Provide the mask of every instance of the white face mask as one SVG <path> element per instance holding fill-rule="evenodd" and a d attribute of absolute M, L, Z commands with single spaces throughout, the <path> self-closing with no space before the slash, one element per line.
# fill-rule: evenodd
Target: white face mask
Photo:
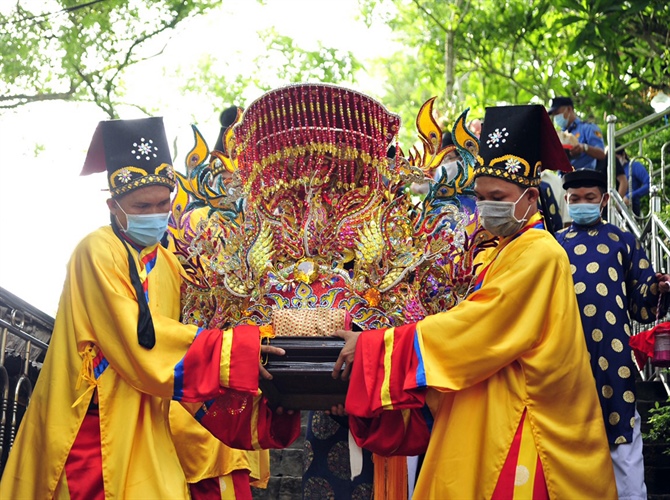
<path fill-rule="evenodd" d="M 530 209 L 530 204 L 523 217 L 520 220 L 515 217 L 515 209 L 517 204 L 529 189 L 527 188 L 515 202 L 499 201 L 477 201 L 476 205 L 481 219 L 481 223 L 484 228 L 495 236 L 504 237 L 511 236 L 517 232 L 527 220 L 526 216 Z"/>
<path fill-rule="evenodd" d="M 554 124 L 560 128 L 562 130 L 566 130 L 569 124 L 569 122 L 567 118 L 562 114 L 555 114 L 553 118 Z"/>
<path fill-rule="evenodd" d="M 159 242 L 167 230 L 169 217 L 170 213 L 146 214 L 129 214 L 124 211 L 118 202 L 116 202 L 117 206 L 126 216 L 127 224 L 127 228 L 124 229 L 117 218 L 117 223 L 121 231 L 127 235 L 132 241 L 144 247 L 150 246 Z"/>
<path fill-rule="evenodd" d="M 458 161 L 454 160 L 441 164 L 434 172 L 433 177 L 436 182 L 445 182 L 450 180 L 456 177 L 458 170 Z M 446 178 L 443 178 L 443 172 L 447 173 L 446 174 Z"/>

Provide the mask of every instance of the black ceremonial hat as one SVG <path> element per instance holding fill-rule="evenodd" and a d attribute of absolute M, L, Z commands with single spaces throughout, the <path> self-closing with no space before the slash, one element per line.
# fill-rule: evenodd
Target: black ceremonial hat
<path fill-rule="evenodd" d="M 600 187 L 605 189 L 607 186 L 607 180 L 605 175 L 601 171 L 590 169 L 582 169 L 567 173 L 563 177 L 563 189 L 589 187 Z"/>
<path fill-rule="evenodd" d="M 232 105 L 224 110 L 220 115 L 220 119 L 221 129 L 215 145 L 213 150 L 223 152 L 224 150 L 223 137 L 227 129 L 236 122 L 238 116 L 241 109 L 234 105 Z"/>
<path fill-rule="evenodd" d="M 154 184 L 163 185 L 173 189 L 175 185 L 175 179 L 169 147 L 162 118 L 158 117 L 140 119 L 101 121 L 95 130 L 81 174 L 82 175 L 106 171 L 111 197 L 117 197 L 139 188 Z"/>
<path fill-rule="evenodd" d="M 474 171 L 475 177 L 490 176 L 499 178 L 523 187 L 537 187 L 540 183 L 540 173 L 542 169 L 561 170 L 567 172 L 572 170 L 555 129 L 544 107 L 540 105 L 523 105 L 519 106 L 504 106 L 487 108 L 480 137 L 480 147 Z"/>

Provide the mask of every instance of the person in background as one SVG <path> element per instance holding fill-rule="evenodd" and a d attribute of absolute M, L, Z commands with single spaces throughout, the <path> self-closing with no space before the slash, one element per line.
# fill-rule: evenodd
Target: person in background
<path fill-rule="evenodd" d="M 541 171 L 541 181 L 540 186 L 541 196 L 545 202 L 543 207 L 541 202 L 539 207 L 542 211 L 545 218 L 551 226 L 551 233 L 555 232 L 563 228 L 563 217 L 562 219 L 560 200 L 563 198 L 562 193 L 562 189 L 558 175 L 552 170 Z"/>
<path fill-rule="evenodd" d="M 613 462 L 619 499 L 646 500 L 640 416 L 636 408 L 636 394 L 635 367 L 629 342 L 631 318 L 643 323 L 649 323 L 655 318 L 659 292 L 670 292 L 670 276 L 654 272 L 646 254 L 632 234 L 602 220 L 601 213 L 608 201 L 606 176 L 597 171 L 580 170 L 564 175 L 563 183 L 573 224 L 557 234 L 557 241 L 566 251 L 571 264 L 572 275 L 592 370 L 595 379 Z"/>
<path fill-rule="evenodd" d="M 605 157 L 603 136 L 598 126 L 592 123 L 580 120 L 577 116 L 574 108 L 573 101 L 570 97 L 557 97 L 552 100 L 548 113 L 553 119 L 555 125 L 561 130 L 562 134 L 572 136 L 573 141 L 569 141 L 572 145 L 569 151 L 570 162 L 575 170 L 585 168 L 596 169 L 596 161 Z M 562 138 L 563 143 L 567 141 Z"/>
<path fill-rule="evenodd" d="M 623 165 L 623 169 L 626 179 L 631 178 L 630 184 L 625 192 L 624 202 L 631 207 L 635 215 L 641 216 L 641 199 L 645 196 L 649 194 L 650 183 L 650 179 L 648 171 L 640 162 L 636 161 L 631 162 L 625 150 L 618 150 L 616 155 L 619 162 Z"/>
<path fill-rule="evenodd" d="M 223 142 L 224 136 L 225 133 L 230 126 L 234 124 L 238 117 L 238 113 L 244 110 L 236 105 L 231 105 L 224 110 L 220 115 L 219 121 L 221 126 L 220 131 L 217 137 L 213 150 L 221 152 L 225 150 Z"/>
<path fill-rule="evenodd" d="M 616 154 L 615 161 L 615 188 L 623 200 L 626 196 L 628 191 L 628 180 L 622 163 Z M 602 173 L 606 178 L 609 159 L 608 147 L 605 151 L 606 155 L 604 159 L 597 161 L 596 167 L 596 171 Z"/>
<path fill-rule="evenodd" d="M 565 193 L 562 186 L 562 180 L 558 173 L 552 170 L 543 170 L 541 173 L 541 185 L 543 190 L 550 190 L 556 204 L 556 209 L 559 217 L 553 221 L 555 231 L 558 231 L 570 223 L 567 206 L 564 195 Z M 550 212 L 549 216 L 554 215 Z"/>
<path fill-rule="evenodd" d="M 480 119 L 476 118 L 474 119 L 469 121 L 467 125 L 467 128 L 478 138 L 480 137 L 482 128 L 483 121 Z"/>

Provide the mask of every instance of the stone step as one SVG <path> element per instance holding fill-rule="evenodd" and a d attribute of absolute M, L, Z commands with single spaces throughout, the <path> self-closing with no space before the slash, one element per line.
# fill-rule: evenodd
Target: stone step
<path fill-rule="evenodd" d="M 289 448 L 281 450 L 270 450 L 270 454 L 271 472 L 273 476 L 296 477 L 301 477 L 303 472 L 303 450 L 290 449 Z"/>
<path fill-rule="evenodd" d="M 269 480 L 267 489 L 252 488 L 252 498 L 255 500 L 298 500 L 302 498 L 302 481 L 301 477 L 273 477 Z"/>
<path fill-rule="evenodd" d="M 302 412 L 301 419 L 301 436 L 287 448 L 282 450 L 270 450 L 270 470 L 272 475 L 266 489 L 252 488 L 252 496 L 254 500 L 301 500 L 302 493 L 303 454 L 308 412 Z"/>

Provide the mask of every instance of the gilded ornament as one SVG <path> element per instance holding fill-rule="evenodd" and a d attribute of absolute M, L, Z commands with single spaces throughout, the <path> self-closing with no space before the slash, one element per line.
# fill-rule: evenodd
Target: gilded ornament
<path fill-rule="evenodd" d="M 372 307 L 377 307 L 380 302 L 381 295 L 378 290 L 374 288 L 370 288 L 364 293 L 363 297 L 368 303 Z"/>
<path fill-rule="evenodd" d="M 295 279 L 300 282 L 310 284 L 314 282 L 318 277 L 318 267 L 316 263 L 313 259 L 308 258 L 304 258 L 296 262 L 294 272 Z"/>

